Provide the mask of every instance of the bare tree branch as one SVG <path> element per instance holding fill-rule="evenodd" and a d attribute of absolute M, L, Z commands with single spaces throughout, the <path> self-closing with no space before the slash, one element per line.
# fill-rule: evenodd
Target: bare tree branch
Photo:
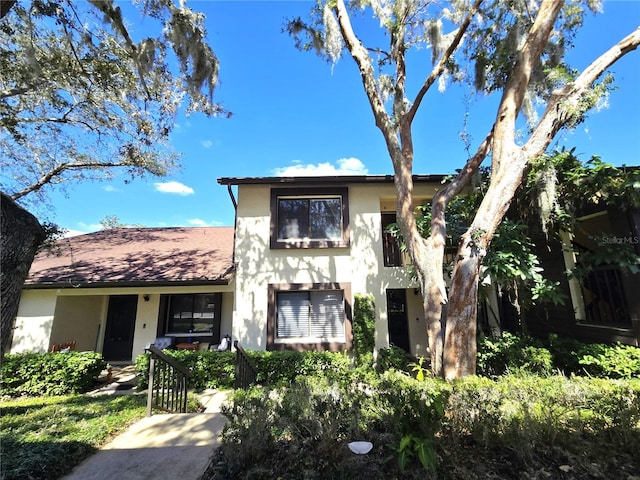
<path fill-rule="evenodd" d="M 16 200 L 29 194 L 39 190 L 44 186 L 52 181 L 52 179 L 58 176 L 67 170 L 98 169 L 120 167 L 129 167 L 136 166 L 126 162 L 77 162 L 75 163 L 64 163 L 57 166 L 42 176 L 38 181 L 19 191 L 9 196 L 14 200 Z"/>
<path fill-rule="evenodd" d="M 48 81 L 43 80 L 33 84 L 20 86 L 21 87 L 16 87 L 6 90 L 0 90 L 0 99 L 3 99 L 21 95 L 28 93 L 37 89 Z"/>
<path fill-rule="evenodd" d="M 349 51 L 359 68 L 362 81 L 370 104 L 373 111 L 376 124 L 383 134 L 388 148 L 393 157 L 402 154 L 398 140 L 395 134 L 394 127 L 385 109 L 384 104 L 378 92 L 373 68 L 371 64 L 371 59 L 367 51 L 355 34 L 352 27 L 344 0 L 337 0 L 334 10 L 336 14 L 342 36 Z"/>
<path fill-rule="evenodd" d="M 494 126 L 495 138 L 500 140 L 493 145 L 493 171 L 498 172 L 499 162 L 506 157 L 506 153 L 515 147 L 515 137 L 516 131 L 515 124 L 536 63 L 540 62 L 540 56 L 546 44 L 553 29 L 556 19 L 564 4 L 564 0 L 543 0 L 537 13 L 536 18 L 525 43 L 505 85 L 502 97 L 498 108 L 496 121 Z"/>

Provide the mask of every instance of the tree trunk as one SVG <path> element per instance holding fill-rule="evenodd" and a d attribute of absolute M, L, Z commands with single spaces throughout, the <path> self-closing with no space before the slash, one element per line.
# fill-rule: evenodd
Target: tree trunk
<path fill-rule="evenodd" d="M 447 301 L 447 297 L 443 271 L 443 263 L 446 238 L 446 224 L 444 220 L 444 209 L 447 203 L 434 201 L 432 209 L 431 234 L 425 243 L 426 249 L 425 255 L 426 263 L 422 265 L 414 264 L 420 278 L 424 278 L 424 283 L 421 287 L 424 296 L 423 305 L 428 337 L 431 366 L 431 371 L 434 376 L 442 376 L 443 368 L 444 327 L 443 318 L 444 305 Z"/>
<path fill-rule="evenodd" d="M 0 231 L 1 265 L 0 306 L 0 323 L 1 345 L 0 358 L 3 357 L 11 341 L 13 324 L 17 315 L 20 300 L 21 290 L 37 250 L 46 237 L 45 231 L 33 215 L 18 205 L 4 193 L 0 192 L 1 198 Z"/>
<path fill-rule="evenodd" d="M 444 359 L 444 378 L 449 380 L 475 374 L 477 348 L 476 344 L 478 285 L 481 264 L 497 227 L 504 217 L 515 194 L 521 183 L 527 163 L 527 159 L 520 148 L 516 147 L 507 152 L 499 163 L 500 169 L 492 173 L 492 181 L 470 227 L 461 238 L 453 274 L 450 292 L 450 301 L 447 312 L 447 326 L 445 334 Z"/>
<path fill-rule="evenodd" d="M 478 290 L 478 282 L 483 253 L 474 240 L 472 232 L 466 232 L 462 237 L 458 253 L 458 260 L 455 265 L 450 290 L 450 296 L 451 300 L 447 308 L 447 319 L 443 359 L 445 380 L 449 380 L 475 374 L 477 349 L 476 342 Z"/>

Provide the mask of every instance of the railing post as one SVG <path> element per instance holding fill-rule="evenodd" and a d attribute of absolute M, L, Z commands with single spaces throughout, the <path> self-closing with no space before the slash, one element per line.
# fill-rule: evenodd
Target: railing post
<path fill-rule="evenodd" d="M 255 382 L 257 374 L 251 360 L 245 351 L 239 344 L 237 340 L 233 343 L 236 349 L 235 374 L 236 375 L 235 384 L 235 388 L 246 388 L 250 385 Z"/>
<path fill-rule="evenodd" d="M 148 387 L 147 402 L 147 410 L 146 415 L 151 417 L 152 413 L 153 393 L 154 384 L 155 366 L 155 359 L 152 353 L 150 356 L 149 373 Z"/>

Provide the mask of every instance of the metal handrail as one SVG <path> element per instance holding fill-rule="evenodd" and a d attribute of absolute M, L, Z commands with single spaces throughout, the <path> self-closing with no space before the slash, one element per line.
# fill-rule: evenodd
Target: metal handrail
<path fill-rule="evenodd" d="M 147 416 L 151 416 L 153 407 L 172 413 L 186 413 L 187 405 L 187 393 L 188 379 L 193 375 L 186 367 L 164 353 L 153 344 L 146 349 L 150 352 L 149 379 L 147 402 Z"/>
<path fill-rule="evenodd" d="M 257 375 L 257 371 L 251 359 L 246 352 L 240 345 L 236 339 L 234 346 L 236 350 L 235 373 L 235 388 L 240 388 L 245 389 L 256 382 Z"/>

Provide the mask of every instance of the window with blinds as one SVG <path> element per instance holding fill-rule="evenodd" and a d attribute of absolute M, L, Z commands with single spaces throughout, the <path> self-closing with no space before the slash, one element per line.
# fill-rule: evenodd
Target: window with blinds
<path fill-rule="evenodd" d="M 277 307 L 276 336 L 281 339 L 296 338 L 332 339 L 344 339 L 345 335 L 344 315 L 344 298 L 342 290 L 321 290 L 313 291 L 277 292 Z"/>

